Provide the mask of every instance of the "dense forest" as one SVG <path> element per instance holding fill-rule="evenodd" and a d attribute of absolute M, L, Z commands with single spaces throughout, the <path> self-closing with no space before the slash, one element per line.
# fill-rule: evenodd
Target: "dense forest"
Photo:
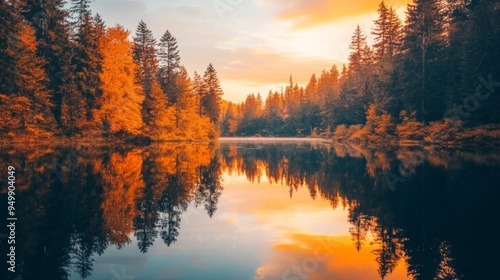
<path fill-rule="evenodd" d="M 176 38 L 167 30 L 158 42 L 143 20 L 138 25 L 132 41 L 130 33 L 121 26 L 107 27 L 99 15 L 93 15 L 89 8 L 90 0 L 71 0 L 68 6 L 61 0 L 34 1 L 30 0 L 8 0 L 0 2 L 0 122 L 1 139 L 25 141 L 30 140 L 60 138 L 76 138 L 172 140 L 210 139 L 218 137 L 221 98 L 223 94 L 214 66 L 210 63 L 203 76 L 196 73 L 191 78 L 181 63 Z"/>
<path fill-rule="evenodd" d="M 280 92 L 269 92 L 266 98 L 259 94 L 249 94 L 242 104 L 227 103 L 224 108 L 221 128 L 223 135 L 251 136 L 255 135 L 274 136 L 319 135 L 333 137 L 339 141 L 355 141 L 367 143 L 387 143 L 417 141 L 445 144 L 468 144 L 480 142 L 498 143 L 500 115 L 498 111 L 499 95 L 495 92 L 500 84 L 500 9 L 498 1 L 482 0 L 416 0 L 407 6 L 405 23 L 399 18 L 394 8 L 380 2 L 378 15 L 370 32 L 374 38 L 374 44 L 369 46 L 365 35 L 358 25 L 355 29 L 350 46 L 349 64 L 342 67 L 333 66 L 330 70 L 323 70 L 319 76 L 312 75 L 306 87 L 298 86 L 291 77 L 288 85 Z"/>

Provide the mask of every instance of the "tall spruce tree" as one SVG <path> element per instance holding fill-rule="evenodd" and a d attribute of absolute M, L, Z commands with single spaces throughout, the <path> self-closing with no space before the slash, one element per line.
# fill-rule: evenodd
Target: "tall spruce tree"
<path fill-rule="evenodd" d="M 72 6 L 70 10 L 74 19 L 73 26 L 74 34 L 75 54 L 73 57 L 73 62 L 75 66 L 76 83 L 78 91 L 83 95 L 86 105 L 86 117 L 89 122 L 92 118 L 92 112 L 97 106 L 97 99 L 101 96 L 100 87 L 100 80 L 99 76 L 102 70 L 102 55 L 99 50 L 99 38 L 98 29 L 103 27 L 96 25 L 90 11 L 89 6 L 91 0 L 71 0 Z"/>
<path fill-rule="evenodd" d="M 134 61 L 138 65 L 138 69 L 136 73 L 137 81 L 141 84 L 145 100 L 143 108 L 143 119 L 146 124 L 150 124 L 150 119 L 155 117 L 151 115 L 155 105 L 150 98 L 153 90 L 153 85 L 158 83 L 157 78 L 158 68 L 158 64 L 156 56 L 156 40 L 153 36 L 152 31 L 148 29 L 147 24 L 141 20 L 137 27 L 135 36 L 133 37 L 134 43 L 132 48 Z M 154 98 L 158 100 L 158 97 Z"/>
<path fill-rule="evenodd" d="M 141 20 L 137 27 L 135 36 L 133 37 L 134 43 L 133 48 L 133 52 L 134 60 L 139 67 L 137 74 L 137 78 L 142 84 L 146 98 L 150 93 L 152 86 L 153 80 L 156 79 L 156 75 L 158 71 L 158 63 L 156 55 L 156 40 L 153 35 L 151 30 L 147 26 L 145 22 Z"/>
<path fill-rule="evenodd" d="M 444 80 L 446 76 L 445 70 L 444 57 L 446 44 L 445 35 L 443 27 L 444 20 L 443 13 L 442 1 L 436 0 L 415 0 L 413 4 L 408 5 L 403 47 L 404 53 L 401 69 L 405 95 L 402 97 L 405 107 L 416 111 L 419 119 L 426 122 L 442 118 L 446 107 L 444 88 Z"/>
<path fill-rule="evenodd" d="M 176 39 L 171 33 L 167 30 L 161 38 L 158 44 L 159 72 L 159 81 L 165 94 L 166 94 L 171 105 L 172 104 L 176 103 L 179 95 L 179 90 L 176 85 L 177 76 L 180 71 L 180 57 Z"/>
<path fill-rule="evenodd" d="M 378 19 L 374 21 L 375 25 L 372 31 L 375 43 L 373 47 L 375 64 L 373 69 L 374 79 L 374 92 L 372 101 L 377 108 L 385 112 L 394 109 L 394 96 L 391 95 L 389 90 L 394 69 L 394 56 L 398 55 L 401 47 L 402 34 L 402 24 L 393 7 L 387 7 L 384 2 L 380 3 L 378 11 L 379 15 Z M 400 113 L 397 111 L 394 115 L 396 116 Z"/>
<path fill-rule="evenodd" d="M 383 1 L 379 5 L 378 11 L 379 17 L 374 22 L 375 25 L 371 33 L 371 34 L 375 36 L 374 40 L 375 42 L 373 46 L 376 60 L 379 61 L 386 59 L 391 60 L 393 56 L 398 53 L 398 50 L 401 44 L 402 34 L 402 24 L 393 7 L 387 7 Z"/>
<path fill-rule="evenodd" d="M 383 0 L 379 5 L 378 12 L 379 16 L 377 20 L 373 21 L 375 25 L 371 33 L 375 36 L 374 40 L 375 42 L 373 46 L 375 54 L 378 61 L 387 55 L 388 49 L 388 38 L 389 24 L 388 17 L 389 9 L 385 4 Z"/>
<path fill-rule="evenodd" d="M 353 34 L 349 48 L 351 52 L 349 56 L 349 73 L 352 74 L 360 72 L 363 65 L 363 54 L 364 50 L 367 45 L 366 37 L 363 33 L 359 25 L 358 24 Z"/>
<path fill-rule="evenodd" d="M 220 104 L 223 93 L 219 80 L 217 73 L 213 65 L 210 63 L 205 72 L 204 77 L 204 81 L 206 93 L 204 95 L 202 101 L 203 110 L 205 115 L 209 117 L 211 122 L 214 126 L 214 132 L 211 136 L 215 139 L 218 135 L 218 128 L 220 116 Z"/>
<path fill-rule="evenodd" d="M 454 101 L 458 108 L 454 106 L 454 110 L 466 111 L 480 105 L 481 109 L 467 115 L 467 120 L 475 124 L 500 123 L 500 116 L 498 113 L 498 106 L 500 99 L 498 92 L 499 91 L 500 69 L 500 54 L 498 50 L 500 49 L 500 12 L 498 1 L 479 0 L 470 2 L 465 11 L 468 17 L 465 27 L 459 32 L 463 35 L 459 37 L 462 44 L 461 49 L 462 56 L 459 68 L 461 77 L 460 90 L 460 98 Z M 478 105 L 472 100 L 474 95 L 479 95 L 481 98 Z M 465 109 L 464 100 L 471 101 Z M 464 113 L 458 113 L 463 120 Z"/>

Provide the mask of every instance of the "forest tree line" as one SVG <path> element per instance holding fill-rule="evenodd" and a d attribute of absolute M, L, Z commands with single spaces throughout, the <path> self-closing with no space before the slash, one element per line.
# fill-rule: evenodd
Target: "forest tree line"
<path fill-rule="evenodd" d="M 145 22 L 141 20 L 131 41 L 130 32 L 119 25 L 107 27 L 99 14 L 93 15 L 89 7 L 91 0 L 71 0 L 70 8 L 65 8 L 65 0 L 34 1 L 30 0 L 9 0 L 0 2 L 0 100 L 0 133 L 3 139 L 26 139 L 49 138 L 55 136 L 85 138 L 148 138 L 154 140 L 183 140 L 216 138 L 219 134 L 220 103 L 223 94 L 215 68 L 211 63 L 203 75 L 196 73 L 191 77 L 182 65 L 176 38 L 168 31 L 157 41 Z"/>
<path fill-rule="evenodd" d="M 355 30 L 350 45 L 349 63 L 340 69 L 335 66 L 317 76 L 313 73 L 306 87 L 298 86 L 290 75 L 290 83 L 280 92 L 271 90 L 265 98 L 260 94 L 251 94 L 240 104 L 229 102 L 224 110 L 221 128 L 223 135 L 242 136 L 262 135 L 267 136 L 326 135 L 342 141 L 356 140 L 370 142 L 378 142 L 382 139 L 405 140 L 426 140 L 431 142 L 464 141 L 476 139 L 477 135 L 498 138 L 498 125 L 500 118 L 498 111 L 499 97 L 495 90 L 500 84 L 500 10 L 497 1 L 481 0 L 415 0 L 407 6 L 405 23 L 399 18 L 394 8 L 381 2 L 378 9 L 378 16 L 370 32 L 374 37 L 374 44 L 369 47 L 366 36 L 358 25 Z"/>

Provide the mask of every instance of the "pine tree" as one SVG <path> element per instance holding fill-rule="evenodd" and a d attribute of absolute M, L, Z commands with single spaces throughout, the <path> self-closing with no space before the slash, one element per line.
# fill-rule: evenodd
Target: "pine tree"
<path fill-rule="evenodd" d="M 86 107 L 86 116 L 89 121 L 92 119 L 92 111 L 97 105 L 97 100 L 101 94 L 99 90 L 100 86 L 100 82 L 99 75 L 102 70 L 102 56 L 98 49 L 99 45 L 99 33 L 103 27 L 97 24 L 104 24 L 101 22 L 95 24 L 89 9 L 90 0 L 72 0 L 72 6 L 70 10 L 75 20 L 73 23 L 74 33 L 75 54 L 73 57 L 73 62 L 76 67 L 75 71 L 76 77 L 77 89 L 82 94 L 85 99 Z"/>
<path fill-rule="evenodd" d="M 367 45 L 366 37 L 361 30 L 360 26 L 358 24 L 352 37 L 352 40 L 349 47 L 351 51 L 349 57 L 349 73 L 357 73 L 360 71 L 363 64 L 363 51 Z"/>
<path fill-rule="evenodd" d="M 375 42 L 373 46 L 377 59 L 379 60 L 387 55 L 388 49 L 388 35 L 390 27 L 389 28 L 388 14 L 389 10 L 383 0 L 379 6 L 378 11 L 379 15 L 378 19 L 374 21 L 375 26 L 371 32 L 375 37 Z"/>
<path fill-rule="evenodd" d="M 374 84 L 373 65 L 374 63 L 373 52 L 367 43 L 366 38 L 358 25 L 354 32 L 350 46 L 351 52 L 349 57 L 348 78 L 342 85 L 343 100 L 344 108 L 344 121 L 350 123 L 360 123 L 364 122 L 364 113 L 373 99 L 374 91 Z"/>
<path fill-rule="evenodd" d="M 211 138 L 215 138 L 218 137 L 219 131 L 218 133 L 219 128 L 218 128 L 220 117 L 220 104 L 223 93 L 216 71 L 213 65 L 209 64 L 203 78 L 206 92 L 202 99 L 202 105 L 204 114 L 210 118 L 210 121 L 213 125 L 213 133 L 211 134 Z"/>
<path fill-rule="evenodd" d="M 465 27 L 460 29 L 461 36 L 454 40 L 459 40 L 463 44 L 461 47 L 461 61 L 459 65 L 461 81 L 460 84 L 460 97 L 455 99 L 457 106 L 463 106 L 464 100 L 474 95 L 481 95 L 483 100 L 479 100 L 481 108 L 469 116 L 468 120 L 475 124 L 500 123 L 500 114 L 498 114 L 498 106 L 500 99 L 498 92 L 498 88 L 500 77 L 500 55 L 498 50 L 500 49 L 500 11 L 497 1 L 492 1 L 482 0 L 470 2 L 465 11 L 468 17 Z"/>
<path fill-rule="evenodd" d="M 401 43 L 402 35 L 402 24 L 393 7 L 387 7 L 383 1 L 379 5 L 378 11 L 379 15 L 378 19 L 374 21 L 375 26 L 372 31 L 372 35 L 375 36 L 373 48 L 375 53 L 376 60 L 380 61 L 384 59 L 392 60 L 392 57 L 397 53 Z"/>
<path fill-rule="evenodd" d="M 159 80 L 161 85 L 164 92 L 167 96 L 170 104 L 176 104 L 179 91 L 176 86 L 176 76 L 180 71 L 180 57 L 176 39 L 171 33 L 167 30 L 161 38 L 158 44 L 159 48 L 158 52 L 159 64 Z"/>
<path fill-rule="evenodd" d="M 444 79 L 446 75 L 443 62 L 446 43 L 446 37 L 443 29 L 444 19 L 440 0 L 415 0 L 413 4 L 408 5 L 404 39 L 403 44 L 404 55 L 403 60 L 402 71 L 405 96 L 403 98 L 406 107 L 416 111 L 419 119 L 425 121 L 436 120 L 442 118 L 446 107 L 444 88 Z"/>
<path fill-rule="evenodd" d="M 339 72 L 335 65 L 329 71 L 323 70 L 318 82 L 318 95 L 320 99 L 320 107 L 323 124 L 323 129 L 333 128 L 337 122 L 337 115 L 338 111 L 336 107 L 339 104 L 340 96 Z"/>
<path fill-rule="evenodd" d="M 139 67 L 137 74 L 137 78 L 142 84 L 144 92 L 146 98 L 148 97 L 151 91 L 153 80 L 155 80 L 158 69 L 158 64 L 156 56 L 156 40 L 153 36 L 152 31 L 148 29 L 147 24 L 141 20 L 136 30 L 136 35 L 132 38 L 134 39 L 133 52 L 134 60 Z"/>
<path fill-rule="evenodd" d="M 398 16 L 395 9 L 391 6 L 388 11 L 388 27 L 389 27 L 387 39 L 388 41 L 387 50 L 387 55 L 391 58 L 396 55 L 400 53 L 402 44 L 403 34 L 403 25 L 401 20 Z"/>
<path fill-rule="evenodd" d="M 157 79 L 158 65 L 156 55 L 156 40 L 144 21 L 141 20 L 136 30 L 136 34 L 133 38 L 134 42 L 133 47 L 133 57 L 135 62 L 138 66 L 138 70 L 136 73 L 136 78 L 142 87 L 145 100 L 142 113 L 144 122 L 148 124 L 156 122 L 155 120 L 150 120 L 150 118 L 156 118 L 159 116 L 152 116 L 153 106 L 157 106 L 150 97 L 152 93 L 154 83 L 158 83 Z M 154 97 L 153 99 L 158 99 L 158 97 Z M 165 104 L 165 109 L 167 108 L 167 104 Z"/>
<path fill-rule="evenodd" d="M 205 84 L 202 77 L 195 71 L 193 75 L 193 90 L 198 102 L 198 113 L 201 118 L 203 115 L 203 101 L 207 92 L 206 89 Z"/>

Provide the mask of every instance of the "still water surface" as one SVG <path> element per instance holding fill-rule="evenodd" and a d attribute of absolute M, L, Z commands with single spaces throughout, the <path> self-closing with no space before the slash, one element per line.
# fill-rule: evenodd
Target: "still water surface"
<path fill-rule="evenodd" d="M 499 264 L 499 212 L 500 153 L 409 148 L 386 150 L 369 150 L 358 147 L 335 146 L 321 141 L 251 140 L 223 140 L 216 143 L 165 144 L 142 147 L 127 146 L 111 147 L 76 146 L 72 147 L 5 147 L 0 149 L 1 171 L 12 165 L 18 170 L 16 196 L 17 214 L 16 273 L 5 274 L 7 279 L 196 279 L 213 280 L 310 279 L 493 279 Z M 0 239 L 4 257 L 5 239 Z"/>

